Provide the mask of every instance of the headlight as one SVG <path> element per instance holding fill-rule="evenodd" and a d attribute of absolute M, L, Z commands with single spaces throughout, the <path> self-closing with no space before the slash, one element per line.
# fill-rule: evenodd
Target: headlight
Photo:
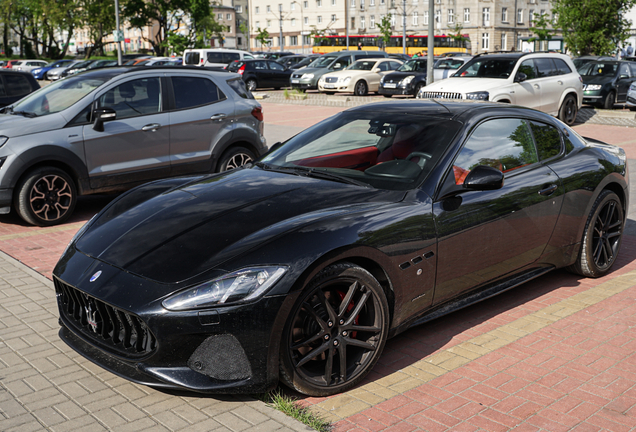
<path fill-rule="evenodd" d="M 596 91 L 601 90 L 602 86 L 603 85 L 594 84 L 590 84 L 586 86 L 584 90 L 587 91 Z"/>
<path fill-rule="evenodd" d="M 306 80 L 312 79 L 314 78 L 314 74 L 312 73 L 308 74 L 303 74 L 301 78 L 301 79 Z"/>
<path fill-rule="evenodd" d="M 319 83 L 321 83 L 321 84 L 325 82 L 325 77 L 323 76 L 319 79 Z"/>
<path fill-rule="evenodd" d="M 348 85 L 351 80 L 351 77 L 347 77 L 342 80 L 342 85 Z"/>
<path fill-rule="evenodd" d="M 8 137 L 4 136 L 0 136 L 0 147 L 1 147 L 8 141 Z"/>
<path fill-rule="evenodd" d="M 400 87 L 405 87 L 409 84 L 411 83 L 411 82 L 414 78 L 414 76 L 407 76 L 407 77 L 403 79 L 400 83 Z"/>
<path fill-rule="evenodd" d="M 385 79 L 385 76 L 382 76 L 380 80 L 380 83 L 383 84 Z"/>
<path fill-rule="evenodd" d="M 254 267 L 237 271 L 220 277 L 213 280 L 185 290 L 169 297 L 162 302 L 163 306 L 168 310 L 177 311 L 228 304 L 239 302 L 247 302 L 255 299 L 262 295 L 280 279 L 288 269 L 284 267 Z"/>
<path fill-rule="evenodd" d="M 635 82 L 631 84 L 629 88 L 629 91 L 636 91 L 636 82 Z"/>
<path fill-rule="evenodd" d="M 40 69 L 35 69 L 31 71 L 33 73 L 31 74 L 36 74 L 40 72 L 42 70 Z"/>
<path fill-rule="evenodd" d="M 489 98 L 489 92 L 481 91 L 483 92 L 477 92 L 467 93 L 466 95 L 466 99 L 471 100 L 486 100 L 486 102 Z"/>

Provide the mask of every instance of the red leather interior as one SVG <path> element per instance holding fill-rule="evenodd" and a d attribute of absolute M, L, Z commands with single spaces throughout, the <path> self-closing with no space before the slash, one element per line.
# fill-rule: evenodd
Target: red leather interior
<path fill-rule="evenodd" d="M 346 168 L 351 169 L 364 170 L 376 164 L 378 149 L 374 146 L 371 146 L 340 152 L 302 159 L 293 162 L 295 165 L 311 167 Z"/>

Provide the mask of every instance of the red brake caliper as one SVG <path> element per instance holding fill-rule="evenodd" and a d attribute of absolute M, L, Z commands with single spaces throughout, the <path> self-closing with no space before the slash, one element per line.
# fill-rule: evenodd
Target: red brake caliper
<path fill-rule="evenodd" d="M 353 301 L 353 299 L 347 307 L 346 312 L 349 312 L 354 309 L 355 306 Z M 343 301 L 346 295 L 343 291 L 339 291 L 337 292 L 339 296 L 341 301 Z M 350 334 L 351 339 L 352 338 L 356 338 L 357 332 L 353 330 Z M 359 315 L 357 315 L 354 319 L 354 324 L 357 325 L 358 323 L 358 319 Z"/>

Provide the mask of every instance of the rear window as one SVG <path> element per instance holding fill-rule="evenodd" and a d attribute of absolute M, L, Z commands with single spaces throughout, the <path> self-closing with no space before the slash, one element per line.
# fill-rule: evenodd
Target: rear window
<path fill-rule="evenodd" d="M 231 63 L 230 63 L 228 67 L 228 70 L 233 72 L 236 71 L 242 67 L 245 63 L 246 62 L 239 61 L 235 61 Z"/>
<path fill-rule="evenodd" d="M 4 76 L 5 81 L 7 89 L 8 96 L 20 96 L 28 94 L 32 91 L 31 85 L 27 78 L 21 75 L 8 75 L 10 74 Z"/>
<path fill-rule="evenodd" d="M 188 77 L 171 77 L 172 81 L 174 93 L 176 109 L 183 109 L 210 104 L 219 100 L 219 94 L 217 86 L 210 80 L 206 78 Z"/>
<path fill-rule="evenodd" d="M 571 69 L 564 60 L 560 59 L 553 59 L 559 75 L 562 75 L 572 73 Z"/>
<path fill-rule="evenodd" d="M 242 79 L 233 79 L 226 82 L 241 98 L 248 99 L 254 99 L 253 95 L 248 91 Z"/>
<path fill-rule="evenodd" d="M 227 64 L 236 60 L 240 60 L 240 54 L 238 53 L 223 53 L 223 63 L 225 63 Z"/>
<path fill-rule="evenodd" d="M 184 60 L 186 65 L 198 65 L 200 61 L 200 56 L 199 52 L 187 52 L 185 55 Z"/>

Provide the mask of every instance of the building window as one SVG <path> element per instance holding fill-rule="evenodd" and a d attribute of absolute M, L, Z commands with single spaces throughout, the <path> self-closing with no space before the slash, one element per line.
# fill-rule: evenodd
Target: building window
<path fill-rule="evenodd" d="M 375 0 L 370 0 L 369 3 L 370 6 L 375 6 Z"/>
<path fill-rule="evenodd" d="M 293 18 L 291 20 L 291 26 L 295 26 L 296 24 L 296 20 L 297 19 Z"/>
<path fill-rule="evenodd" d="M 370 16 L 370 21 L 369 25 L 371 29 L 374 29 L 375 27 L 375 16 L 373 15 Z"/>
<path fill-rule="evenodd" d="M 534 11 L 535 10 L 531 9 L 529 11 L 529 27 L 533 27 L 534 25 L 533 20 L 534 22 L 535 17 L 534 16 Z"/>
<path fill-rule="evenodd" d="M 507 35 L 506 33 L 502 33 L 501 36 L 501 47 L 500 49 L 504 51 L 507 50 Z"/>
<path fill-rule="evenodd" d="M 238 13 L 242 13 L 242 7 L 241 5 L 237 5 L 235 8 L 236 12 Z"/>
<path fill-rule="evenodd" d="M 316 5 L 317 7 L 321 7 L 322 5 L 322 0 L 316 0 Z"/>
<path fill-rule="evenodd" d="M 241 37 L 237 37 L 237 43 L 240 47 L 242 44 L 242 39 Z"/>
<path fill-rule="evenodd" d="M 322 16 L 317 16 L 317 21 L 318 23 L 322 23 Z"/>
<path fill-rule="evenodd" d="M 355 17 L 351 17 L 350 28 L 351 30 L 355 29 Z"/>
<path fill-rule="evenodd" d="M 223 15 L 222 13 L 218 13 L 218 20 L 221 21 L 223 20 Z"/>
<path fill-rule="evenodd" d="M 336 14 L 332 14 L 331 17 L 331 22 L 334 23 L 336 22 L 337 18 Z"/>
<path fill-rule="evenodd" d="M 337 3 L 336 0 L 331 0 L 331 4 L 332 6 L 336 6 Z"/>
<path fill-rule="evenodd" d="M 482 49 L 484 50 L 488 50 L 489 48 L 489 33 L 482 33 Z"/>
<path fill-rule="evenodd" d="M 424 14 L 423 23 L 426 27 L 428 25 L 429 21 L 429 15 L 428 11 L 425 11 Z M 393 19 L 393 14 L 392 17 L 391 15 L 392 19 Z"/>
<path fill-rule="evenodd" d="M 360 26 L 362 29 L 366 28 L 365 23 L 365 18 L 366 17 L 362 16 L 360 18 Z"/>
<path fill-rule="evenodd" d="M 306 8 L 308 8 L 308 1 L 306 0 L 303 2 L 303 7 Z"/>
<path fill-rule="evenodd" d="M 307 35 L 304 35 L 303 38 L 303 44 L 306 45 L 311 45 L 311 36 Z"/>
<path fill-rule="evenodd" d="M 448 22 L 449 24 L 453 24 L 454 22 L 454 9 L 449 9 L 448 12 Z"/>
<path fill-rule="evenodd" d="M 267 27 L 270 27 L 271 23 L 271 21 L 269 20 L 267 20 Z"/>
<path fill-rule="evenodd" d="M 290 36 L 290 45 L 298 45 L 298 36 Z"/>
<path fill-rule="evenodd" d="M 464 8 L 464 21 L 465 23 L 469 23 L 470 21 L 470 9 L 468 8 Z"/>
<path fill-rule="evenodd" d="M 260 8 L 258 7 L 259 6 L 255 7 L 255 12 L 257 15 L 260 11 Z"/>
<path fill-rule="evenodd" d="M 489 7 L 485 7 L 482 12 L 483 24 L 483 26 L 490 26 L 490 9 Z"/>
<path fill-rule="evenodd" d="M 360 0 L 360 8 L 363 9 L 364 9 L 365 5 L 365 4 L 364 0 Z"/>
<path fill-rule="evenodd" d="M 355 0 L 351 0 L 350 7 L 353 7 L 351 8 L 355 7 Z"/>
<path fill-rule="evenodd" d="M 523 22 L 523 9 L 518 9 L 517 14 L 517 23 L 522 24 Z"/>
<path fill-rule="evenodd" d="M 435 21 L 437 24 L 441 23 L 442 14 L 441 10 L 437 10 L 435 14 Z"/>
<path fill-rule="evenodd" d="M 266 6 L 266 10 L 268 13 L 271 12 L 271 7 L 272 6 L 268 5 Z"/>
<path fill-rule="evenodd" d="M 395 14 L 391 14 L 390 23 L 391 21 L 391 26 L 395 28 L 396 22 Z"/>
<path fill-rule="evenodd" d="M 232 17 L 230 13 L 229 13 L 227 14 L 226 15 L 226 20 L 231 21 L 232 19 Z"/>
<path fill-rule="evenodd" d="M 384 5 L 385 4 L 385 0 L 380 0 L 380 5 Z"/>
<path fill-rule="evenodd" d="M 414 26 L 418 26 L 419 16 L 417 11 L 414 11 L 412 14 L 412 25 Z"/>
<path fill-rule="evenodd" d="M 502 8 L 502 12 L 501 19 L 502 23 L 506 23 L 508 22 L 507 9 L 508 8 L 504 7 Z"/>
<path fill-rule="evenodd" d="M 290 10 L 295 10 L 295 6 L 296 2 L 292 2 L 290 5 Z"/>
<path fill-rule="evenodd" d="M 257 29 L 260 29 L 260 21 L 255 21 L 255 25 Z"/>
<path fill-rule="evenodd" d="M 307 25 L 308 23 L 309 18 L 308 17 L 304 17 L 304 24 Z"/>

